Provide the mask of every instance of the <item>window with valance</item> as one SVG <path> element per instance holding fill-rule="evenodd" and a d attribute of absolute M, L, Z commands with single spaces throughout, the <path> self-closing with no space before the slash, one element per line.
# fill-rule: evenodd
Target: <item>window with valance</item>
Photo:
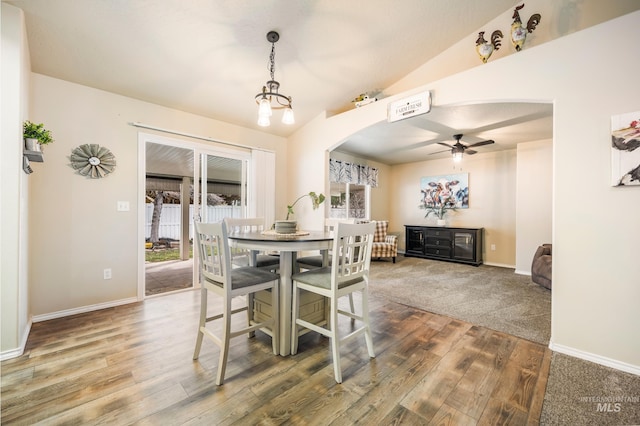
<path fill-rule="evenodd" d="M 378 187 L 378 169 L 373 167 L 348 162 L 334 159 L 330 159 L 329 169 L 330 181 L 338 183 L 347 183 L 361 185 L 368 185 L 372 187 Z"/>
<path fill-rule="evenodd" d="M 334 159 L 330 159 L 329 172 L 331 191 L 331 209 L 330 216 L 334 218 L 349 218 L 370 219 L 370 187 L 378 187 L 378 169 L 372 167 Z"/>

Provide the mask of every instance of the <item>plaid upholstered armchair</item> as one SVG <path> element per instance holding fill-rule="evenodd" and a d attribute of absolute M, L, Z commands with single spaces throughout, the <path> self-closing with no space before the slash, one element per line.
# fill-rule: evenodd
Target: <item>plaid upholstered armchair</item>
<path fill-rule="evenodd" d="M 371 254 L 371 258 L 391 257 L 394 264 L 397 256 L 397 235 L 387 235 L 389 221 L 376 221 L 376 225 L 374 237 Z"/>

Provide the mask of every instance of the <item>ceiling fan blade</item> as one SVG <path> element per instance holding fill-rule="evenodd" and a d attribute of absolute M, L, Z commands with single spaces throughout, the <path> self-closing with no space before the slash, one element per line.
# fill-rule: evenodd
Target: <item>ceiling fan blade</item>
<path fill-rule="evenodd" d="M 486 145 L 496 143 L 492 140 L 484 140 L 486 141 L 481 141 L 467 146 L 469 147 L 474 147 Z"/>
<path fill-rule="evenodd" d="M 450 151 L 452 150 L 449 149 L 445 150 L 434 152 L 427 154 L 430 155 L 437 154 L 445 152 L 452 152 Z"/>
<path fill-rule="evenodd" d="M 453 146 L 449 144 L 442 142 L 437 142 L 437 144 L 438 144 L 449 147 L 449 148 L 453 148 Z"/>
<path fill-rule="evenodd" d="M 476 152 L 477 154 L 477 151 L 469 149 L 466 149 L 464 152 L 464 154 L 471 155 L 475 154 Z"/>

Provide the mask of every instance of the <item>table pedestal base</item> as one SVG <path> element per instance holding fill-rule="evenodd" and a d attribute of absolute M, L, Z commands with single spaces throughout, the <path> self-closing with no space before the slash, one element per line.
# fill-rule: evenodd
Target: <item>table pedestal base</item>
<path fill-rule="evenodd" d="M 300 314 L 302 319 L 320 326 L 326 325 L 327 320 L 327 313 L 326 298 L 311 292 L 301 290 L 300 299 Z M 271 292 L 266 290 L 255 293 L 254 300 L 254 321 L 261 322 L 270 319 L 272 314 L 271 297 Z M 311 331 L 303 328 L 301 334 Z"/>

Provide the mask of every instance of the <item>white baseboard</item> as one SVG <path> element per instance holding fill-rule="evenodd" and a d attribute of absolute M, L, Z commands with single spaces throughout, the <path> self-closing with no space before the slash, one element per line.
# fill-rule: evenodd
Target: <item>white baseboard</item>
<path fill-rule="evenodd" d="M 497 263 L 487 262 L 483 262 L 483 265 L 499 267 L 511 269 L 515 269 L 515 265 L 510 265 Z M 405 255 L 405 252 L 403 251 L 398 251 L 398 254 L 401 255 Z M 435 259 L 426 259 L 429 260 L 434 260 L 439 261 L 441 260 Z"/>
<path fill-rule="evenodd" d="M 3 361 L 9 359 L 18 357 L 22 355 L 26 346 L 26 344 L 30 331 L 32 325 L 32 321 L 30 319 L 21 338 L 21 341 L 19 347 L 6 351 L 0 353 L 0 361 Z"/>
<path fill-rule="evenodd" d="M 136 297 L 129 298 L 92 305 L 84 306 L 76 308 L 45 314 L 33 316 L 33 322 L 39 322 L 79 314 L 103 309 L 128 304 L 138 302 Z"/>
<path fill-rule="evenodd" d="M 510 265 L 498 263 L 488 262 L 483 262 L 484 265 L 491 266 L 506 268 L 510 269 L 514 269 L 515 267 L 515 265 Z"/>
<path fill-rule="evenodd" d="M 527 276 L 532 276 L 531 271 L 527 271 L 515 270 L 514 273 L 517 274 Z"/>
<path fill-rule="evenodd" d="M 566 346 L 549 342 L 549 348 L 554 351 L 577 358 L 592 362 L 601 365 L 632 374 L 640 376 L 640 366 L 630 364 L 609 358 L 587 352 Z"/>

